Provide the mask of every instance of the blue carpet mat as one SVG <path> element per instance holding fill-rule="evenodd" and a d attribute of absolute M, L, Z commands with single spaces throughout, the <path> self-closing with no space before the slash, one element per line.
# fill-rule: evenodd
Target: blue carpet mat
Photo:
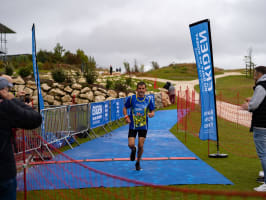
<path fill-rule="evenodd" d="M 146 141 L 145 141 L 143 157 L 196 157 L 198 160 L 172 160 L 150 161 L 142 161 L 141 163 L 142 171 L 135 171 L 135 162 L 127 161 L 92 162 L 83 162 L 83 164 L 96 169 L 113 175 L 135 180 L 161 185 L 194 184 L 233 184 L 232 182 L 204 162 L 181 143 L 169 130 L 177 121 L 177 115 L 176 110 L 171 110 L 167 111 L 158 111 L 153 119 L 149 119 L 149 129 Z M 123 126 L 112 132 L 112 133 L 80 145 L 74 149 L 65 152 L 67 155 L 77 160 L 83 159 L 106 158 L 125 158 L 129 157 L 130 151 L 127 145 L 128 143 L 127 138 L 128 126 Z M 50 164 L 48 168 L 42 166 L 38 168 L 48 180 L 59 188 L 64 188 L 67 187 L 57 180 L 56 176 L 51 175 L 51 171 L 55 170 L 58 176 L 66 176 L 61 169 Z M 102 182 L 95 185 L 100 186 L 102 185 L 110 187 L 132 186 L 121 182 L 120 184 L 101 176 Z M 33 189 L 52 188 L 51 184 L 47 184 L 47 181 L 43 181 L 38 184 L 34 184 L 28 188 L 29 190 Z M 83 187 L 74 182 L 71 176 L 63 178 L 74 188 Z M 96 178 L 94 174 L 80 172 L 83 179 L 85 175 L 90 179 Z M 35 173 L 33 169 L 29 169 L 29 173 Z M 70 163 L 64 165 L 71 165 L 76 166 Z M 53 168 L 53 170 L 49 170 L 49 168 Z M 81 169 L 77 169 L 78 173 Z"/>

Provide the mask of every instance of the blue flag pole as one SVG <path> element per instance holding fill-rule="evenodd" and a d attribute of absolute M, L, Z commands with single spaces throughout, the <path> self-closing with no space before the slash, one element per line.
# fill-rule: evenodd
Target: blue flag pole
<path fill-rule="evenodd" d="M 200 89 L 201 105 L 201 126 L 199 136 L 201 140 L 212 140 L 217 141 L 217 154 L 209 154 L 209 157 L 216 158 L 224 158 L 228 156 L 227 154 L 219 154 L 219 142 L 218 125 L 216 105 L 215 84 L 213 59 L 212 42 L 211 36 L 210 21 L 206 19 L 189 25 L 191 34 L 191 38 L 196 62 L 199 80 Z"/>
<path fill-rule="evenodd" d="M 40 113 L 40 110 L 44 109 L 44 103 L 43 98 L 41 92 L 40 82 L 38 68 L 36 54 L 36 47 L 35 30 L 35 26 L 33 23 L 32 30 L 32 55 L 33 69 L 35 80 L 36 85 L 38 93 L 38 110 Z"/>

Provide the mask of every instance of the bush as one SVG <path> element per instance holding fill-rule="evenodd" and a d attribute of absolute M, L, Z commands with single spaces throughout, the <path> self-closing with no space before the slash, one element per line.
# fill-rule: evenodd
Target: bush
<path fill-rule="evenodd" d="M 127 90 L 127 85 L 120 80 L 117 80 L 114 84 L 114 89 L 120 91 L 126 92 Z"/>
<path fill-rule="evenodd" d="M 5 74 L 11 76 L 12 76 L 14 69 L 12 65 L 6 65 L 5 68 Z"/>
<path fill-rule="evenodd" d="M 113 85 L 113 84 L 112 80 L 108 79 L 107 78 L 106 85 L 106 89 L 111 89 Z"/>
<path fill-rule="evenodd" d="M 88 84 L 92 84 L 96 81 L 97 77 L 97 73 L 93 70 L 89 70 L 89 71 L 84 74 L 86 75 L 84 75 Z"/>
<path fill-rule="evenodd" d="M 56 69 L 52 71 L 52 76 L 54 80 L 55 81 L 60 83 L 65 81 L 66 77 L 65 72 L 60 68 L 58 69 Z"/>
<path fill-rule="evenodd" d="M 132 86 L 132 78 L 128 77 L 130 78 L 126 78 L 126 85 L 131 86 Z"/>
<path fill-rule="evenodd" d="M 33 67 L 21 67 L 18 72 L 21 77 L 23 77 L 23 78 L 28 76 L 31 75 L 33 69 L 31 68 Z"/>

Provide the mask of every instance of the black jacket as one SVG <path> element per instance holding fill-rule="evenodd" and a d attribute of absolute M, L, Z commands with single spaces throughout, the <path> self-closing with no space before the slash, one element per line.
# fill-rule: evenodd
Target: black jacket
<path fill-rule="evenodd" d="M 253 131 L 253 127 L 255 127 L 266 128 L 266 96 L 263 101 L 261 103 L 257 109 L 252 112 L 254 114 L 252 114 L 251 131 Z M 254 90 L 259 85 L 261 85 L 266 91 L 266 81 L 262 81 L 255 84 Z"/>
<path fill-rule="evenodd" d="M 41 115 L 30 107 L 17 99 L 7 100 L 0 99 L 0 181 L 7 180 L 16 177 L 16 165 L 13 151 L 11 142 L 12 134 L 12 128 L 34 129 L 40 126 L 42 121 Z"/>

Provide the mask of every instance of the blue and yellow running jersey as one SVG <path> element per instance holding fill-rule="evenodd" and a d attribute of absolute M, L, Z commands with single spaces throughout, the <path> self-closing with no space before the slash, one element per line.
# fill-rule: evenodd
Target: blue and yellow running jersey
<path fill-rule="evenodd" d="M 147 96 L 145 95 L 143 98 L 137 97 L 135 94 L 127 99 L 125 106 L 127 109 L 130 108 L 130 115 L 129 115 L 131 122 L 129 126 L 129 129 L 140 130 L 147 130 L 148 128 L 148 112 L 150 112 L 154 110 L 154 105 L 151 99 Z"/>

